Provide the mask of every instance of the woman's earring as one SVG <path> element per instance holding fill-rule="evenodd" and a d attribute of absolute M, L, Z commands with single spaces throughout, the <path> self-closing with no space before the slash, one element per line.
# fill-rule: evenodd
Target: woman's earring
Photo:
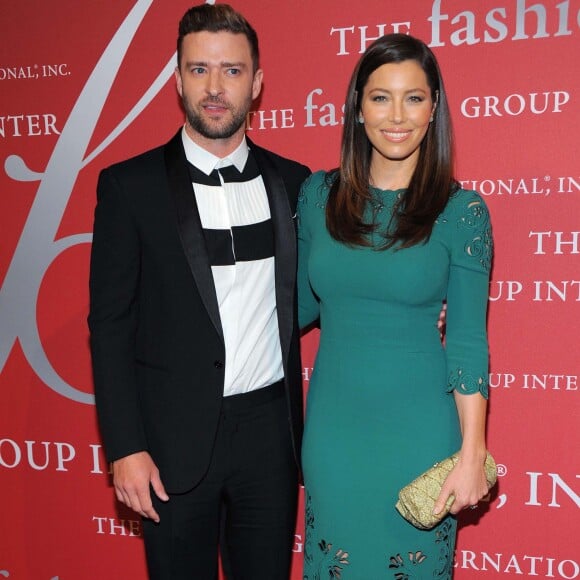
<path fill-rule="evenodd" d="M 363 114 L 359 114 L 358 119 L 358 123 L 360 124 L 364 124 L 364 119 L 362 115 Z"/>
<path fill-rule="evenodd" d="M 430 124 L 432 121 L 433 123 L 434 117 L 432 114 L 429 120 Z"/>

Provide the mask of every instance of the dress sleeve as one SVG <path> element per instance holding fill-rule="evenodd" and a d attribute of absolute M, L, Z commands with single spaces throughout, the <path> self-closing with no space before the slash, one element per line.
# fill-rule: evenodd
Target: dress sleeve
<path fill-rule="evenodd" d="M 447 322 L 446 345 L 448 382 L 447 391 L 451 392 L 455 390 L 463 394 L 481 393 L 484 398 L 488 399 L 488 345 L 486 327 L 486 319 L 489 288 L 489 279 L 493 246 L 489 213 L 484 201 L 476 192 L 459 191 L 450 202 L 455 206 L 447 217 L 449 232 L 451 238 L 450 255 L 451 261 L 447 297 Z"/>
<path fill-rule="evenodd" d="M 300 328 L 305 328 L 317 320 L 319 316 L 319 301 L 311 287 L 308 270 L 312 238 L 312 230 L 310 220 L 312 211 L 310 207 L 318 193 L 316 183 L 319 179 L 320 172 L 307 179 L 302 185 L 298 200 L 297 210 L 298 232 L 298 315 Z"/>

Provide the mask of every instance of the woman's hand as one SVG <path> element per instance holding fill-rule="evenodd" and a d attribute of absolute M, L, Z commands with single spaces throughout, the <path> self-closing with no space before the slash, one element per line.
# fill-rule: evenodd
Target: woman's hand
<path fill-rule="evenodd" d="M 454 500 L 450 510 L 451 514 L 456 514 L 463 509 L 468 507 L 475 506 L 484 498 L 489 494 L 489 490 L 486 478 L 484 466 L 485 454 L 483 459 L 479 457 L 464 458 L 460 455 L 458 462 L 449 474 L 444 483 L 434 508 L 434 515 L 442 511 L 450 495 L 454 496 Z"/>

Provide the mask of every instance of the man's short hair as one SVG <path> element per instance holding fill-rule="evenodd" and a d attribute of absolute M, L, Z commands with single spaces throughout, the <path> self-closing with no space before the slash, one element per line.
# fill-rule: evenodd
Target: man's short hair
<path fill-rule="evenodd" d="M 256 32 L 246 19 L 228 4 L 202 4 L 191 8 L 185 13 L 180 22 L 177 43 L 177 54 L 178 66 L 180 68 L 183 39 L 187 34 L 204 31 L 217 32 L 225 31 L 235 34 L 242 34 L 246 36 L 250 46 L 254 73 L 259 67 L 259 53 L 258 38 Z"/>

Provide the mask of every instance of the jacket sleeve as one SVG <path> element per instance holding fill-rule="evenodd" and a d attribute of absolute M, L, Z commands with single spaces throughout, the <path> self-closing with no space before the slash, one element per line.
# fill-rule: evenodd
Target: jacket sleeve
<path fill-rule="evenodd" d="M 89 324 L 94 383 L 97 413 L 107 459 L 111 461 L 130 454 L 147 449 L 147 445 L 142 422 L 135 371 L 135 347 L 137 327 L 137 313 L 139 306 L 138 285 L 140 273 L 140 244 L 137 226 L 123 193 L 122 186 L 111 169 L 106 169 L 99 175 L 89 282 L 90 298 Z"/>

